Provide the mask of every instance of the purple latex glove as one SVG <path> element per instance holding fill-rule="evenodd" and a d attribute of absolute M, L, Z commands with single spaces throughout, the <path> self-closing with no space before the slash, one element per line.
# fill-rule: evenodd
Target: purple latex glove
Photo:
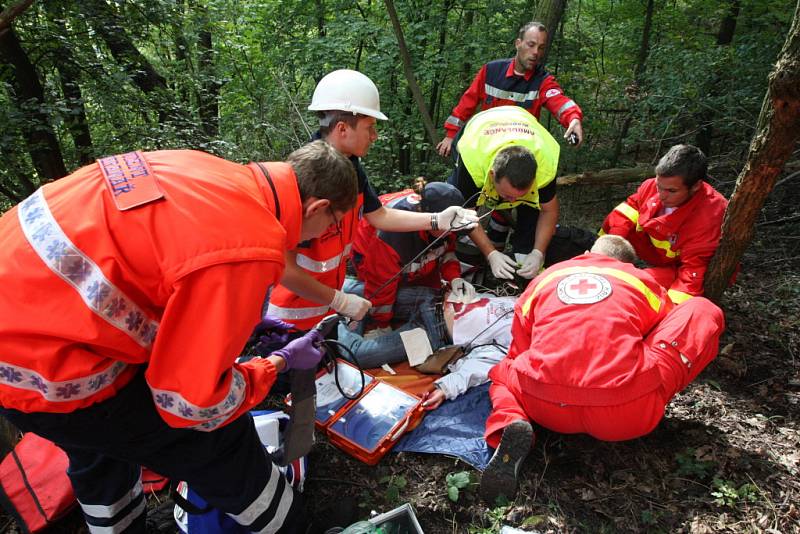
<path fill-rule="evenodd" d="M 322 357 L 322 349 L 320 348 L 323 338 L 318 330 L 311 330 L 305 335 L 290 342 L 283 348 L 273 352 L 272 354 L 283 358 L 286 363 L 285 371 L 296 369 L 311 369 L 316 367 Z"/>
<path fill-rule="evenodd" d="M 284 345 L 288 340 L 288 331 L 292 329 L 293 325 L 276 318 L 266 315 L 259 324 L 255 327 L 253 337 L 259 341 L 259 345 L 265 346 Z"/>

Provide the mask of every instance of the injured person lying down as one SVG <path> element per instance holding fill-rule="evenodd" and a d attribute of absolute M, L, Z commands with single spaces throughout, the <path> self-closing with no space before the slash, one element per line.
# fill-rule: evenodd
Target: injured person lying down
<path fill-rule="evenodd" d="M 424 403 L 427 410 L 435 409 L 446 399 L 451 400 L 466 392 L 469 388 L 488 382 L 488 371 L 506 355 L 511 339 L 511 327 L 516 297 L 499 297 L 492 294 L 477 293 L 468 303 L 445 301 L 440 313 L 435 313 L 435 294 L 432 290 L 429 295 L 415 295 L 416 305 L 409 307 L 412 315 L 431 315 L 423 321 L 415 321 L 414 316 L 399 328 L 376 337 L 364 337 L 340 324 L 338 340 L 349 348 L 362 368 L 371 368 L 408 361 L 414 368 L 428 372 L 442 371 L 443 376 L 436 380 Z M 346 352 L 342 350 L 344 358 L 352 360 Z"/>

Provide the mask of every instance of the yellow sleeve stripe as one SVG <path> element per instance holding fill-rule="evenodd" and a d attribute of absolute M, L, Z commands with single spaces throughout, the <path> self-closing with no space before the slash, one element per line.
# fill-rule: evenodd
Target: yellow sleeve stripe
<path fill-rule="evenodd" d="M 623 202 L 616 206 L 614 209 L 622 214 L 638 226 L 639 212 L 634 208 L 625 202 Z"/>
<path fill-rule="evenodd" d="M 636 289 L 643 294 L 651 308 L 658 314 L 661 307 L 661 299 L 639 279 L 633 275 L 618 269 L 588 266 L 577 266 L 557 270 L 552 272 L 540 281 L 523 304 L 522 309 L 523 314 L 527 315 L 530 309 L 533 299 L 543 287 L 550 283 L 555 279 L 573 274 L 588 273 L 611 276 L 628 284 Z"/>
<path fill-rule="evenodd" d="M 693 297 L 693 295 L 680 291 L 672 289 L 668 289 L 668 295 L 674 304 L 680 304 Z"/>
<path fill-rule="evenodd" d="M 673 258 L 677 257 L 680 253 L 672 250 L 669 241 L 659 240 L 655 239 L 651 236 L 649 236 L 651 242 L 655 247 L 663 250 L 667 258 Z"/>

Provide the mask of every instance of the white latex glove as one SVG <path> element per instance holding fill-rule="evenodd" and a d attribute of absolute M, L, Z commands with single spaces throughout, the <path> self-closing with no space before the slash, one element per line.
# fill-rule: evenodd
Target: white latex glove
<path fill-rule="evenodd" d="M 516 271 L 518 275 L 528 279 L 534 278 L 540 270 L 544 261 L 544 256 L 539 250 L 533 249 L 531 253 L 526 256 L 522 263 L 522 267 Z"/>
<path fill-rule="evenodd" d="M 382 328 L 376 328 L 365 333 L 363 337 L 366 339 L 373 339 L 384 335 L 392 332 L 393 331 L 391 327 L 386 327 Z"/>
<path fill-rule="evenodd" d="M 370 301 L 357 295 L 335 290 L 335 295 L 330 305 L 336 312 L 356 320 L 361 320 L 372 306 Z"/>
<path fill-rule="evenodd" d="M 502 253 L 494 249 L 487 257 L 487 260 L 495 278 L 502 279 L 513 279 L 517 266 L 514 260 Z"/>
<path fill-rule="evenodd" d="M 477 225 L 479 220 L 477 214 L 474 210 L 463 208 L 459 206 L 451 206 L 441 212 L 435 214 L 438 224 L 438 230 L 471 230 Z"/>
<path fill-rule="evenodd" d="M 451 290 L 447 300 L 449 302 L 468 304 L 472 302 L 475 299 L 476 291 L 472 284 L 461 278 L 455 278 L 450 282 Z"/>

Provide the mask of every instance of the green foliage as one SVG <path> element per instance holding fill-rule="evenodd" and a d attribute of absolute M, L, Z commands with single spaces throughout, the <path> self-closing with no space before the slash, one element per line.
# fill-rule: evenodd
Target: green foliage
<path fill-rule="evenodd" d="M 386 500 L 390 503 L 395 503 L 399 501 L 400 492 L 407 486 L 407 480 L 401 475 L 393 475 L 382 477 L 379 482 L 379 483 L 387 485 L 386 494 Z"/>
<path fill-rule="evenodd" d="M 487 510 L 484 515 L 484 522 L 483 526 L 470 526 L 468 530 L 469 534 L 495 534 L 499 532 L 502 526 L 505 516 L 509 509 L 509 505 L 503 505 Z"/>
<path fill-rule="evenodd" d="M 678 464 L 677 475 L 682 476 L 687 476 L 702 479 L 707 478 L 716 465 L 713 461 L 699 459 L 696 454 L 696 450 L 688 447 L 685 451 L 676 453 L 675 458 Z"/>
<path fill-rule="evenodd" d="M 712 483 L 713 487 L 711 494 L 714 498 L 714 502 L 719 505 L 733 508 L 742 503 L 750 503 L 757 502 L 759 497 L 760 492 L 754 484 L 750 483 L 743 484 L 737 488 L 734 482 L 718 478 L 714 478 Z"/>
<path fill-rule="evenodd" d="M 466 490 L 474 488 L 478 483 L 476 475 L 471 471 L 460 471 L 462 472 L 453 473 L 446 475 L 446 482 L 448 498 L 453 502 L 457 502 L 459 498 L 461 490 Z"/>
<path fill-rule="evenodd" d="M 13 97 L 14 69 L 0 56 L 0 184 L 20 194 L 38 182 L 23 132 L 31 111 L 43 112 L 56 136 L 69 171 L 79 165 L 78 147 L 69 126 L 85 107 L 93 157 L 134 149 L 195 148 L 238 161 L 280 159 L 307 140 L 316 127 L 315 117 L 306 110 L 317 79 L 336 68 L 355 68 L 369 75 L 381 90 L 382 108 L 391 120 L 379 124 L 380 136 L 364 162 L 379 193 L 408 186 L 415 175 L 443 181 L 452 170 L 452 162 L 435 154 L 405 78 L 396 40 L 382 2 L 273 0 L 181 2 L 162 0 L 103 2 L 122 25 L 120 32 L 164 81 L 165 86 L 145 93 L 135 82 L 142 71 L 115 56 L 96 28 L 104 22 L 91 13 L 92 1 L 46 0 L 32 4 L 12 25 L 45 90 L 44 100 L 18 104 Z M 716 46 L 716 36 L 730 0 L 684 0 L 655 3 L 649 53 L 640 85 L 633 87 L 632 74 L 640 48 L 645 3 L 638 0 L 602 0 L 569 4 L 548 56 L 548 68 L 584 111 L 587 140 L 582 149 L 562 148 L 560 173 L 608 167 L 624 121 L 631 123 L 617 166 L 650 162 L 674 142 L 691 141 L 702 126 L 713 125 L 713 152 L 739 156 L 746 151 L 766 87 L 766 79 L 791 21 L 792 4 L 778 0 L 742 3 L 732 45 Z M 531 16 L 529 0 L 473 2 L 454 0 L 431 3 L 409 0 L 396 5 L 409 50 L 414 74 L 439 135 L 444 121 L 481 65 L 490 59 L 512 56 L 516 29 Z M 63 67 L 72 67 L 82 95 L 77 100 L 64 93 Z M 210 99 L 218 105 L 218 131 L 208 125 L 200 107 Z M 541 120 L 559 140 L 564 129 L 544 110 Z M 203 31 L 211 34 L 210 64 L 204 62 Z"/>

